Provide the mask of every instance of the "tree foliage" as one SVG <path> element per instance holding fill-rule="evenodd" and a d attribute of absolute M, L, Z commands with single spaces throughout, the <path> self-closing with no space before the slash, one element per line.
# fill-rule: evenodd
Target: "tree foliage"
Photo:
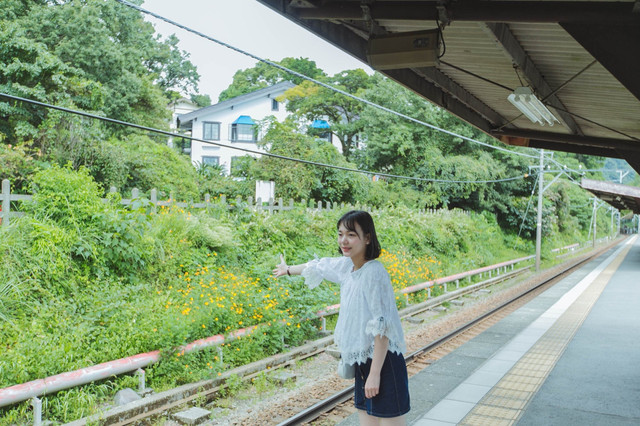
<path fill-rule="evenodd" d="M 302 199 L 311 199 L 335 202 L 350 201 L 356 199 L 366 182 L 366 178 L 359 174 L 336 169 L 321 167 L 264 156 L 257 161 L 252 174 L 255 178 L 263 180 L 274 180 L 276 184 L 276 196 L 285 198 Z M 269 153 L 290 157 L 298 158 L 314 162 L 334 165 L 349 168 L 356 168 L 353 164 L 348 163 L 335 147 L 327 142 L 298 132 L 293 120 L 288 120 L 282 124 L 274 120 L 268 123 L 265 137 L 266 147 Z"/>
<path fill-rule="evenodd" d="M 219 98 L 219 102 L 252 92 L 285 81 L 290 81 L 296 84 L 302 83 L 303 79 L 285 71 L 263 62 L 258 62 L 254 67 L 238 71 L 234 74 L 232 83 L 228 88 L 221 92 Z M 306 76 L 316 79 L 323 77 L 325 73 L 317 67 L 315 62 L 306 58 L 297 58 L 287 57 L 275 63 Z"/>
<path fill-rule="evenodd" d="M 179 91 L 203 104 L 211 101 L 207 97 L 195 94 L 199 77 L 194 66 L 188 60 L 188 54 L 178 49 L 178 39 L 173 35 L 164 40 L 156 35 L 152 25 L 144 20 L 139 12 L 113 1 L 91 0 L 27 1 L 4 0 L 0 14 L 0 91 L 6 93 L 160 129 L 167 129 L 170 115 L 167 104 Z M 154 174 L 160 178 L 158 185 L 163 186 L 171 180 L 189 179 L 189 173 L 179 173 L 170 179 L 161 176 L 174 168 L 169 165 L 184 163 L 168 161 L 161 170 L 148 174 L 154 165 L 161 164 L 166 153 L 159 149 L 146 151 L 147 158 L 135 157 L 127 144 L 121 145 L 133 131 L 127 128 L 15 101 L 0 98 L 0 143 L 23 147 L 21 154 L 43 163 L 71 164 L 73 168 L 86 167 L 95 179 L 106 187 L 113 185 L 121 188 L 157 186 L 147 179 Z M 166 190 L 184 189 L 184 196 L 194 196 L 194 184 L 167 185 Z"/>
<path fill-rule="evenodd" d="M 339 139 L 342 146 L 342 153 L 348 162 L 353 160 L 352 156 L 359 147 L 359 136 L 363 129 L 363 123 L 360 116 L 365 107 L 363 103 L 335 91 L 308 81 L 304 81 L 296 87 L 286 91 L 285 96 L 288 101 L 287 109 L 296 116 L 311 122 L 317 119 L 324 119 L 328 122 L 331 132 Z M 343 71 L 331 77 L 324 77 L 319 80 L 333 87 L 360 97 L 364 92 L 375 84 L 375 80 L 361 69 Z"/>
<path fill-rule="evenodd" d="M 151 24 L 143 20 L 139 12 L 118 3 L 95 0 L 63 0 L 56 2 L 23 2 L 14 0 L 3 4 L 3 18 L 0 22 L 0 88 L 8 93 L 65 106 L 94 111 L 116 119 L 134 122 L 138 124 L 164 128 L 169 114 L 166 108 L 167 97 L 173 90 L 196 91 L 199 77 L 194 66 L 187 59 L 188 55 L 177 47 L 177 38 L 172 36 L 163 41 L 155 35 Z M 11 121 L 2 130 L 10 141 L 28 139 L 37 135 L 37 129 L 49 112 L 39 107 L 31 107 L 12 102 L 3 102 L 0 113 Z"/>
<path fill-rule="evenodd" d="M 363 166 L 375 170 L 382 170 L 395 174 L 433 180 L 428 183 L 417 181 L 407 183 L 414 188 L 435 195 L 431 200 L 434 206 L 456 207 L 468 210 L 482 211 L 487 210 L 497 215 L 502 223 L 509 212 L 510 197 L 526 194 L 531 188 L 531 181 L 521 180 L 487 183 L 480 181 L 497 180 L 525 175 L 528 170 L 528 159 L 490 149 L 457 136 L 453 136 L 368 105 L 361 113 L 362 133 L 367 148 L 359 152 L 359 160 Z M 491 144 L 490 138 L 441 109 L 384 77 L 375 75 L 375 84 L 363 94 L 368 100 L 400 113 L 468 138 Z"/>

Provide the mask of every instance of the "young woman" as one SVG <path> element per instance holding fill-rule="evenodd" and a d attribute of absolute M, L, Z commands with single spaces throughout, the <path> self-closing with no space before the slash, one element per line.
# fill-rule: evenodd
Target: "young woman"
<path fill-rule="evenodd" d="M 410 409 L 407 372 L 403 354 L 406 349 L 403 332 L 395 301 L 395 297 L 388 273 L 380 262 L 374 259 L 380 256 L 381 249 L 371 216 L 366 211 L 350 211 L 340 218 L 337 225 L 339 251 L 343 257 L 316 259 L 301 265 L 287 265 L 283 257 L 273 272 L 275 277 L 286 275 L 303 275 L 308 286 L 313 289 L 325 279 L 339 284 L 341 306 L 334 336 L 343 360 L 356 366 L 355 383 L 355 405 L 358 410 L 361 425 L 402 425 L 406 424 L 404 416 Z"/>

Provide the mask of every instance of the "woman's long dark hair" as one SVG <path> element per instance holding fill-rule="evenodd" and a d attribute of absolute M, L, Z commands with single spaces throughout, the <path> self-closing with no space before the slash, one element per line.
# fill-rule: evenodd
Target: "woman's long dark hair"
<path fill-rule="evenodd" d="M 381 252 L 381 247 L 378 240 L 373 220 L 370 214 L 367 211 L 353 210 L 344 214 L 337 223 L 338 230 L 341 224 L 348 230 L 357 233 L 355 225 L 357 223 L 361 228 L 363 233 L 362 238 L 369 236 L 369 243 L 367 246 L 365 253 L 365 260 L 370 260 L 378 258 Z M 339 252 L 342 254 L 340 247 L 338 247 Z"/>

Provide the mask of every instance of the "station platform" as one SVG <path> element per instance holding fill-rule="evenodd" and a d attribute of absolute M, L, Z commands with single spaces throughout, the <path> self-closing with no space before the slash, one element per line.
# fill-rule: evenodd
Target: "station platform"
<path fill-rule="evenodd" d="M 406 416 L 407 424 L 418 426 L 483 425 L 640 425 L 640 239 L 635 235 L 591 261 L 492 327 L 410 379 L 411 410 Z M 356 414 L 340 424 L 346 426 L 358 424 Z"/>

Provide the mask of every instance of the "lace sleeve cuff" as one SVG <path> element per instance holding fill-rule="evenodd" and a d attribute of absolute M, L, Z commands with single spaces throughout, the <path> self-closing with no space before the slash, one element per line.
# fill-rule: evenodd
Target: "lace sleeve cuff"
<path fill-rule="evenodd" d="M 301 274 L 304 277 L 306 285 L 311 289 L 316 287 L 323 281 L 323 277 L 318 270 L 317 266 L 319 262 L 319 259 L 314 259 L 306 264 L 305 268 Z"/>
<path fill-rule="evenodd" d="M 374 337 L 379 335 L 380 336 L 388 336 L 389 324 L 385 318 L 381 316 L 381 317 L 376 318 L 369 321 L 367 323 L 365 331 L 368 334 Z"/>

